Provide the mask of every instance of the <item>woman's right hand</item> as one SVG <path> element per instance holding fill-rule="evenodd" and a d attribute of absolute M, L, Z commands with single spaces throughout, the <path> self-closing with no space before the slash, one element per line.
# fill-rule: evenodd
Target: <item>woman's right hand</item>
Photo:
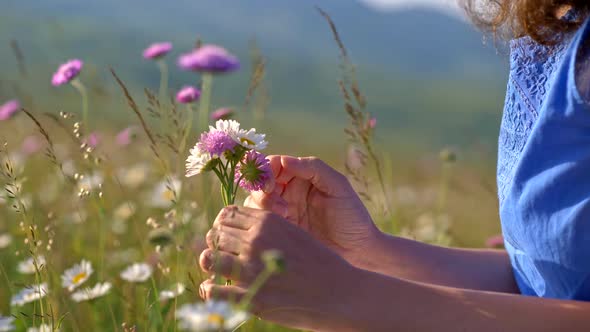
<path fill-rule="evenodd" d="M 351 263 L 362 259 L 368 253 L 369 245 L 373 244 L 381 233 L 374 224 L 367 210 L 345 176 L 332 168 L 319 159 L 314 157 L 300 158 L 281 155 L 283 156 L 269 156 L 270 162 L 274 177 L 274 181 L 268 186 L 264 192 L 253 192 L 246 200 L 244 205 L 248 207 L 269 210 L 283 217 L 298 226 L 329 247 Z"/>

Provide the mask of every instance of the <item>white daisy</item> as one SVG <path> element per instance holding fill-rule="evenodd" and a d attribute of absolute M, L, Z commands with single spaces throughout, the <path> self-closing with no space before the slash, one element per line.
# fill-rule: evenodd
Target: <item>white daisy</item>
<path fill-rule="evenodd" d="M 177 313 L 177 317 L 180 321 L 180 327 L 186 330 L 204 332 L 233 331 L 247 320 L 249 317 L 247 313 L 243 311 L 235 310 L 228 302 L 212 300 L 205 303 L 187 304 L 181 307 Z"/>
<path fill-rule="evenodd" d="M 117 171 L 117 176 L 122 185 L 129 188 L 133 189 L 137 188 L 145 182 L 148 177 L 150 169 L 149 165 L 145 163 L 140 163 L 127 168 L 122 168 Z"/>
<path fill-rule="evenodd" d="M 2 234 L 0 234 L 0 249 L 4 249 L 8 247 L 12 242 L 12 237 L 10 234 L 6 233 Z"/>
<path fill-rule="evenodd" d="M 202 173 L 207 170 L 210 163 L 213 159 L 209 153 L 203 152 L 196 146 L 190 150 L 190 154 L 186 162 L 186 177 L 191 177 Z"/>
<path fill-rule="evenodd" d="M 153 270 L 151 266 L 147 264 L 143 263 L 136 263 L 131 265 L 124 270 L 120 273 L 121 278 L 129 282 L 144 282 L 150 278 L 152 274 Z"/>
<path fill-rule="evenodd" d="M 20 262 L 17 267 L 18 272 L 22 273 L 23 274 L 35 274 L 37 271 L 37 267 L 40 271 L 46 263 L 44 256 L 39 255 L 41 256 L 37 256 L 36 261 L 36 267 L 35 264 L 35 259 L 32 257 Z"/>
<path fill-rule="evenodd" d="M 14 317 L 4 317 L 0 315 L 0 332 L 5 332 L 12 331 L 16 328 L 15 327 L 13 324 L 14 320 L 15 320 Z"/>
<path fill-rule="evenodd" d="M 248 149 L 253 149 L 259 151 L 263 150 L 267 147 L 268 143 L 265 139 L 266 135 L 264 134 L 257 134 L 255 129 L 254 128 L 247 130 L 241 129 L 237 134 L 235 139 L 237 143 Z"/>
<path fill-rule="evenodd" d="M 172 290 L 165 290 L 160 292 L 160 296 L 159 297 L 160 301 L 164 301 L 172 299 L 177 297 L 183 294 L 184 293 L 186 288 L 184 284 L 180 283 L 177 283 Z"/>
<path fill-rule="evenodd" d="M 173 205 L 174 201 L 178 199 L 182 188 L 182 184 L 177 178 L 172 178 L 171 182 L 164 180 L 158 183 L 155 187 L 152 192 L 149 200 L 152 207 L 161 208 L 168 208 Z"/>
<path fill-rule="evenodd" d="M 76 288 L 82 284 L 87 281 L 94 271 L 90 262 L 82 259 L 81 263 L 75 265 L 71 268 L 65 271 L 61 277 L 62 281 L 62 287 L 67 288 L 71 292 Z"/>
<path fill-rule="evenodd" d="M 54 330 L 50 325 L 46 324 L 42 324 L 38 327 L 31 327 L 27 329 L 27 332 L 56 332 L 60 330 Z"/>
<path fill-rule="evenodd" d="M 72 298 L 75 302 L 79 302 L 92 300 L 101 297 L 105 295 L 111 290 L 112 284 L 108 282 L 103 283 L 98 283 L 93 287 L 87 287 L 72 293 Z"/>
<path fill-rule="evenodd" d="M 215 127 L 210 126 L 210 130 L 218 130 L 226 133 L 231 137 L 235 139 L 237 135 L 240 130 L 240 123 L 234 120 L 218 120 Z"/>
<path fill-rule="evenodd" d="M 11 306 L 22 306 L 26 304 L 39 300 L 47 295 L 48 291 L 47 283 L 41 283 L 43 284 L 29 286 L 23 289 L 18 293 L 13 296 L 11 300 Z"/>

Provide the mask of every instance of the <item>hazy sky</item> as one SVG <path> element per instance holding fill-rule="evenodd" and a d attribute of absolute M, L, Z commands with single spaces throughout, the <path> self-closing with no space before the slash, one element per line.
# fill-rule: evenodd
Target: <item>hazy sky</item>
<path fill-rule="evenodd" d="M 457 13 L 457 0 L 358 0 L 376 9 L 381 10 L 393 10 L 412 7 L 426 7 L 438 9 L 448 12 Z"/>

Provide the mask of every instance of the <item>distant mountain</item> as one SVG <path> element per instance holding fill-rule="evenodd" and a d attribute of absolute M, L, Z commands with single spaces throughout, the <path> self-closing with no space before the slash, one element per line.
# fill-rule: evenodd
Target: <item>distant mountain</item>
<path fill-rule="evenodd" d="M 12 37 L 18 39 L 26 54 L 29 63 L 40 77 L 49 77 L 57 64 L 70 57 L 81 57 L 93 65 L 106 82 L 112 82 L 105 69 L 111 64 L 132 84 L 157 86 L 158 74 L 153 66 L 140 58 L 140 51 L 152 41 L 171 40 L 175 46 L 173 58 L 180 52 L 191 48 L 199 35 L 206 41 L 224 45 L 243 60 L 245 70 L 216 85 L 216 100 L 221 104 L 240 105 L 248 76 L 248 59 L 249 41 L 254 37 L 268 60 L 268 79 L 273 108 L 293 112 L 303 111 L 329 119 L 342 110 L 340 97 L 335 82 L 339 75 L 337 58 L 338 52 L 327 24 L 315 9 L 315 4 L 326 10 L 334 20 L 358 70 L 359 79 L 370 103 L 371 112 L 380 118 L 380 126 L 396 132 L 441 142 L 468 142 L 471 134 L 483 135 L 488 142 L 494 142 L 499 119 L 507 66 L 504 59 L 493 48 L 482 43 L 482 36 L 465 21 L 433 10 L 421 9 L 393 12 L 377 12 L 354 0 L 105 0 L 95 1 L 57 0 L 3 0 L 0 17 L 0 78 L 15 72 L 13 56 L 7 44 Z M 195 80 L 194 76 L 172 68 L 172 89 Z M 50 98 L 58 98 L 55 90 L 50 90 L 45 81 L 34 82 L 36 91 Z M 60 105 L 61 100 L 54 100 L 52 105 Z M 427 137 L 418 133 L 428 131 Z"/>

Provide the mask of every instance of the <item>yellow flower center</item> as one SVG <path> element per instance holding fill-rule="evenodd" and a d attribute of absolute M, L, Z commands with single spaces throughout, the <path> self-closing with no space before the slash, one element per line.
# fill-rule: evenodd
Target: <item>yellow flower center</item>
<path fill-rule="evenodd" d="M 242 137 L 243 138 L 240 138 L 241 143 L 244 143 L 248 145 L 254 145 L 256 144 L 252 141 L 246 138 Z"/>
<path fill-rule="evenodd" d="M 81 272 L 79 273 L 73 277 L 72 282 L 75 284 L 79 283 L 81 281 L 88 276 L 86 272 Z"/>
<path fill-rule="evenodd" d="M 170 201 L 174 200 L 175 196 L 174 192 L 171 190 L 165 190 L 162 195 L 165 200 Z"/>
<path fill-rule="evenodd" d="M 214 324 L 221 326 L 225 320 L 223 316 L 219 314 L 210 314 L 207 319 L 209 323 Z"/>

